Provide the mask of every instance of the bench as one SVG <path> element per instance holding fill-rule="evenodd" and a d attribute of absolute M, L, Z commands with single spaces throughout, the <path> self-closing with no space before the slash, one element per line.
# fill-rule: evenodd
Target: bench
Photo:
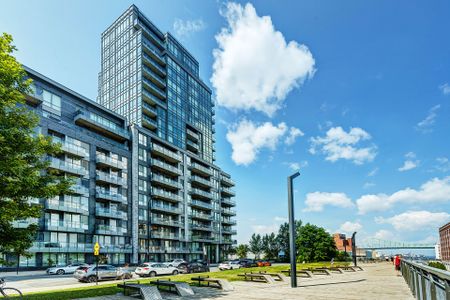
<path fill-rule="evenodd" d="M 330 271 L 325 268 L 312 268 L 308 269 L 300 269 L 303 271 L 309 271 L 313 274 L 316 273 L 318 275 L 331 275 Z"/>
<path fill-rule="evenodd" d="M 159 280 L 148 282 L 151 284 L 156 285 L 157 289 L 161 289 L 161 287 L 168 288 L 166 291 L 178 293 L 177 294 L 182 297 L 194 295 L 194 292 L 190 286 L 185 282 L 171 281 L 170 279 L 168 280 Z"/>
<path fill-rule="evenodd" d="M 355 271 L 363 271 L 363 269 L 359 266 L 353 266 L 352 268 L 357 270 Z"/>
<path fill-rule="evenodd" d="M 274 280 L 279 281 L 287 282 L 288 281 L 286 276 L 284 274 L 280 273 L 267 273 L 267 271 L 260 271 L 258 272 L 251 272 L 251 274 L 263 274 L 268 275 L 274 278 Z"/>
<path fill-rule="evenodd" d="M 312 277 L 313 274 L 308 270 L 309 271 L 305 270 L 297 270 L 296 273 L 297 273 L 297 277 L 308 277 L 308 278 Z M 283 270 L 282 273 L 287 273 L 287 276 L 291 276 L 291 271 L 289 270 Z M 298 276 L 300 275 L 306 275 L 304 276 Z"/>
<path fill-rule="evenodd" d="M 356 272 L 356 271 L 353 267 L 349 266 L 341 266 L 343 267 L 338 267 L 342 270 L 348 272 Z"/>
<path fill-rule="evenodd" d="M 224 291 L 230 291 L 234 290 L 234 288 L 226 279 L 210 278 L 208 274 L 208 276 L 200 276 L 191 278 L 192 281 L 198 281 L 198 285 L 200 288 L 202 282 L 207 284 L 208 287 L 213 287 L 218 288 Z"/>
<path fill-rule="evenodd" d="M 157 287 L 145 285 L 143 284 L 127 283 L 123 283 L 125 284 L 120 284 L 116 285 L 120 288 L 123 288 L 124 292 L 122 293 L 126 296 L 130 296 L 134 297 L 138 296 L 145 300 L 160 300 L 164 299 L 161 296 L 159 291 Z"/>
<path fill-rule="evenodd" d="M 341 273 L 342 275 L 343 271 L 344 270 L 342 270 L 338 267 L 326 267 L 328 268 L 324 268 L 330 271 L 331 272 L 337 273 Z"/>
<path fill-rule="evenodd" d="M 252 273 L 246 273 L 242 274 L 238 274 L 238 276 L 243 277 L 244 277 L 244 280 L 249 281 L 247 280 L 253 281 L 270 283 L 271 284 L 275 283 L 274 279 L 270 276 L 265 274 L 257 273 L 258 274 Z"/>

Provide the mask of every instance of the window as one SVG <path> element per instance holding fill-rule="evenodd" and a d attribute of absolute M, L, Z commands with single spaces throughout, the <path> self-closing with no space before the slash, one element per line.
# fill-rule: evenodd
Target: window
<path fill-rule="evenodd" d="M 147 146 L 147 137 L 144 135 L 140 133 L 139 134 L 139 144 L 142 145 Z"/>
<path fill-rule="evenodd" d="M 141 165 L 139 165 L 138 168 L 139 172 L 139 176 L 141 176 L 146 177 L 147 175 L 147 168 L 145 166 Z"/>
<path fill-rule="evenodd" d="M 58 96 L 44 89 L 43 92 L 43 109 L 49 112 L 59 115 L 61 115 L 61 97 Z"/>
<path fill-rule="evenodd" d="M 139 191 L 143 191 L 146 192 L 147 190 L 147 182 L 143 180 L 139 180 L 138 185 L 138 187 Z"/>
<path fill-rule="evenodd" d="M 138 156 L 139 160 L 141 160 L 146 161 L 147 159 L 147 154 L 145 150 L 146 149 L 139 148 L 138 151 Z"/>

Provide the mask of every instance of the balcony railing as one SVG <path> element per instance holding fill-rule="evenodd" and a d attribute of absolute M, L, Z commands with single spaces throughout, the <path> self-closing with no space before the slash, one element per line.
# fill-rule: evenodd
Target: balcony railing
<path fill-rule="evenodd" d="M 193 162 L 190 164 L 190 168 L 194 170 L 198 171 L 209 176 L 210 175 L 212 174 L 212 170 L 205 167 L 197 163 Z"/>
<path fill-rule="evenodd" d="M 37 218 L 29 218 L 27 219 L 21 220 L 17 220 L 12 222 L 12 226 L 15 228 L 26 228 L 30 225 L 39 223 Z"/>
<path fill-rule="evenodd" d="M 213 229 L 211 225 L 194 224 L 190 224 L 190 228 L 194 230 L 201 230 L 208 231 L 212 231 Z"/>
<path fill-rule="evenodd" d="M 152 217 L 151 219 L 151 223 L 153 224 L 157 224 L 171 226 L 178 226 L 176 227 L 183 225 L 177 220 L 175 220 L 170 218 Z"/>
<path fill-rule="evenodd" d="M 192 241 L 203 242 L 211 242 L 215 240 L 215 238 L 210 236 L 196 235 L 192 235 L 191 238 Z"/>
<path fill-rule="evenodd" d="M 124 128 L 119 127 L 119 125 L 110 126 L 110 125 L 100 122 L 97 116 L 90 113 L 86 111 L 79 111 L 75 118 L 75 123 L 80 124 L 84 126 L 92 129 L 100 133 L 108 136 L 120 141 L 124 141 L 129 139 L 129 132 Z"/>
<path fill-rule="evenodd" d="M 236 215 L 236 211 L 230 209 L 222 208 L 221 211 L 222 214 L 225 215 L 235 216 Z"/>
<path fill-rule="evenodd" d="M 147 78 L 156 84 L 161 88 L 163 89 L 166 88 L 166 82 L 159 76 L 161 75 L 156 74 L 152 69 L 148 67 L 144 64 L 143 67 L 143 74 L 148 76 Z M 154 62 L 151 63 L 154 64 Z"/>
<path fill-rule="evenodd" d="M 230 178 L 223 176 L 221 176 L 221 180 L 223 184 L 224 183 L 229 186 L 234 186 L 235 184 L 235 182 Z"/>
<path fill-rule="evenodd" d="M 153 152 L 160 154 L 163 156 L 167 158 L 170 158 L 176 161 L 180 161 L 182 160 L 182 156 L 176 153 L 161 146 L 154 143 L 152 143 L 152 148 L 151 148 Z"/>
<path fill-rule="evenodd" d="M 161 49 L 165 49 L 164 44 L 158 36 L 146 28 L 146 25 L 141 23 L 140 21 L 136 21 L 134 25 L 136 27 L 140 29 L 141 29 L 144 34 L 145 37 L 149 38 Z"/>
<path fill-rule="evenodd" d="M 182 187 L 181 183 L 179 183 L 179 182 L 163 176 L 155 174 L 152 174 L 152 180 L 170 187 L 181 189 Z"/>
<path fill-rule="evenodd" d="M 234 190 L 230 188 L 222 187 L 221 192 L 222 190 L 222 194 L 230 195 L 231 196 L 235 196 L 235 192 Z"/>
<path fill-rule="evenodd" d="M 88 173 L 87 169 L 80 165 L 73 164 L 54 157 L 50 157 L 49 159 L 50 163 L 50 168 L 57 169 L 65 172 L 74 174 L 82 176 L 86 176 L 89 174 Z"/>
<path fill-rule="evenodd" d="M 190 214 L 190 217 L 193 218 L 201 219 L 206 220 L 212 220 L 213 216 L 211 214 L 207 214 L 195 212 L 194 212 Z"/>
<path fill-rule="evenodd" d="M 66 221 L 52 220 L 46 219 L 45 221 L 44 219 L 46 229 L 50 231 L 56 231 L 81 232 L 81 233 L 88 229 L 88 225 L 89 224 L 72 221 Z"/>
<path fill-rule="evenodd" d="M 121 227 L 112 226 L 108 225 L 98 224 L 96 226 L 96 233 L 98 234 L 117 235 L 122 235 L 126 233 L 128 229 Z"/>
<path fill-rule="evenodd" d="M 56 142 L 62 143 L 61 144 L 61 149 L 66 152 L 80 157 L 87 158 L 89 157 L 89 153 L 88 150 L 80 146 L 73 143 L 67 142 L 69 141 L 58 140 L 54 138 L 52 139 Z"/>
<path fill-rule="evenodd" d="M 144 114 L 142 116 L 142 125 L 152 130 L 156 129 L 158 126 L 158 122 L 155 120 L 151 118 Z"/>
<path fill-rule="evenodd" d="M 62 211 L 69 212 L 79 213 L 85 215 L 89 215 L 89 211 L 87 198 L 85 198 L 86 200 L 84 204 L 82 202 L 80 198 L 79 201 L 75 201 L 68 196 L 63 196 L 64 201 L 59 201 L 59 199 L 47 199 L 45 203 L 45 207 L 46 209 Z"/>
<path fill-rule="evenodd" d="M 151 192 L 153 197 L 154 196 L 159 197 L 167 200 L 179 202 L 179 201 L 183 201 L 183 199 L 180 195 L 173 193 L 160 189 L 152 187 Z"/>
<path fill-rule="evenodd" d="M 161 52 L 159 50 L 155 49 L 153 45 L 145 39 L 142 39 L 142 43 L 144 47 L 144 51 L 145 51 L 153 58 L 161 64 L 164 65 L 166 64 L 165 61 L 164 57 L 163 57 Z"/>
<path fill-rule="evenodd" d="M 116 185 L 125 186 L 127 186 L 127 181 L 126 179 L 115 175 L 109 174 L 105 172 L 99 171 L 97 171 L 96 179 L 99 181 L 101 181 L 109 183 Z"/>
<path fill-rule="evenodd" d="M 210 203 L 205 202 L 196 200 L 190 200 L 189 202 L 191 206 L 194 206 L 203 208 L 208 209 L 212 209 L 212 204 Z"/>
<path fill-rule="evenodd" d="M 148 90 L 156 96 L 163 100 L 166 99 L 166 95 L 164 91 L 159 87 L 155 84 L 146 78 L 144 77 L 142 77 L 142 81 L 144 84 L 143 86 L 147 88 Z"/>
<path fill-rule="evenodd" d="M 224 204 L 231 206 L 236 206 L 236 201 L 231 199 L 232 198 L 222 198 L 221 203 Z"/>
<path fill-rule="evenodd" d="M 151 232 L 151 236 L 152 238 L 165 239 L 178 239 L 181 237 L 178 234 L 174 233 L 169 233 L 163 232 L 153 231 Z"/>
<path fill-rule="evenodd" d="M 96 189 L 96 198 L 108 200 L 125 204 L 129 203 L 128 202 L 127 197 L 124 197 L 123 195 L 115 193 L 111 193 L 111 192 L 100 189 Z"/>
<path fill-rule="evenodd" d="M 180 247 L 173 247 L 155 246 L 149 246 L 149 251 L 155 253 L 185 253 L 189 252 L 189 249 Z"/>
<path fill-rule="evenodd" d="M 209 192 L 204 191 L 196 188 L 191 188 L 190 191 L 191 194 L 194 195 L 201 196 L 208 199 L 212 199 L 212 194 Z"/>
<path fill-rule="evenodd" d="M 234 235 L 237 234 L 237 231 L 232 229 L 226 228 L 222 228 L 222 233 L 226 234 L 230 234 Z"/>
<path fill-rule="evenodd" d="M 188 128 L 187 131 L 187 135 L 191 137 L 196 140 L 199 140 L 199 135 L 197 133 L 193 131 Z"/>
<path fill-rule="evenodd" d="M 89 190 L 88 188 L 81 185 L 81 183 L 73 185 L 71 188 L 72 193 L 77 194 L 88 196 L 89 196 Z"/>
<path fill-rule="evenodd" d="M 173 174 L 178 175 L 182 175 L 182 171 L 178 168 L 164 162 L 160 160 L 156 159 L 153 159 L 151 160 L 152 166 L 156 166 L 166 171 L 170 171 Z"/>
<path fill-rule="evenodd" d="M 182 212 L 181 208 L 173 206 L 168 205 L 164 205 L 160 203 L 156 202 L 153 202 L 151 207 L 153 210 L 157 210 L 165 212 L 169 212 L 177 214 L 179 214 Z"/>
<path fill-rule="evenodd" d="M 96 207 L 96 215 L 101 217 L 105 217 L 117 219 L 127 220 L 127 214 L 126 212 L 115 209 L 106 208 L 100 207 Z"/>
<path fill-rule="evenodd" d="M 165 102 L 148 91 L 144 88 L 142 88 L 142 94 L 143 100 L 150 103 L 151 104 L 155 105 L 157 104 L 162 107 L 166 107 L 167 106 Z"/>
<path fill-rule="evenodd" d="M 236 225 L 236 220 L 228 219 L 226 218 L 222 218 L 221 222 L 225 224 Z"/>
<path fill-rule="evenodd" d="M 144 101 L 142 103 L 143 112 L 152 117 L 158 116 L 157 115 L 157 108 L 151 105 Z"/>
<path fill-rule="evenodd" d="M 193 175 L 190 177 L 190 179 L 193 183 L 194 182 L 202 184 L 204 186 L 211 187 L 212 185 L 211 181 L 203 178 L 199 176 Z"/>
<path fill-rule="evenodd" d="M 123 161 L 110 157 L 107 156 L 103 154 L 97 154 L 96 160 L 98 164 L 99 163 L 103 164 L 119 169 L 127 169 L 127 162 Z"/>

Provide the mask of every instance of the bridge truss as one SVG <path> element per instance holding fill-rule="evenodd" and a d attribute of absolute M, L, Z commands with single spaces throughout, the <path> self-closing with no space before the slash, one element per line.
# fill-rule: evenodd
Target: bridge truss
<path fill-rule="evenodd" d="M 361 241 L 359 244 L 357 241 L 357 249 L 370 250 L 378 250 L 401 249 L 432 249 L 436 248 L 434 244 L 420 243 L 414 243 L 394 241 L 385 240 L 373 238 L 369 238 Z"/>

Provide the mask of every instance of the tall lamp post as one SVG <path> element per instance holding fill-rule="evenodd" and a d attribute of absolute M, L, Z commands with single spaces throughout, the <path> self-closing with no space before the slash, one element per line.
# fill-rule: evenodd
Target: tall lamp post
<path fill-rule="evenodd" d="M 295 233 L 295 228 L 294 208 L 293 189 L 293 180 L 301 174 L 297 172 L 287 178 L 288 184 L 288 199 L 289 221 L 289 231 L 290 253 L 290 267 L 291 287 L 293 288 L 297 287 L 296 266 L 296 256 Z"/>
<path fill-rule="evenodd" d="M 354 232 L 352 235 L 352 253 L 353 263 L 356 268 L 357 264 L 356 257 L 357 257 L 356 252 L 356 244 L 355 237 L 357 232 Z"/>

